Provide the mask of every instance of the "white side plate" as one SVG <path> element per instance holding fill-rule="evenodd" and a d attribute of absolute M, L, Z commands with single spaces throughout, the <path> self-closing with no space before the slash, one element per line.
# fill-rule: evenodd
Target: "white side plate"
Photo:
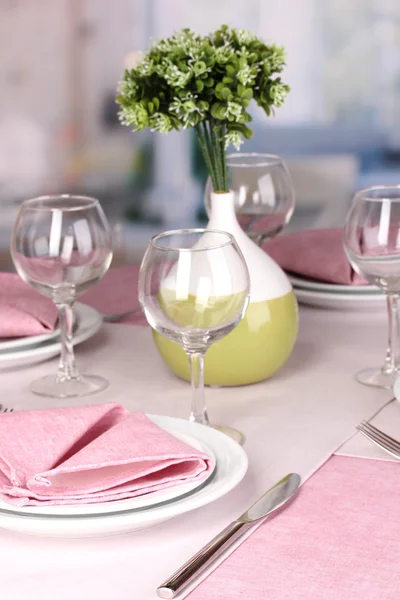
<path fill-rule="evenodd" d="M 13 350 L 0 351 L 0 370 L 8 369 L 33 364 L 47 360 L 59 354 L 61 349 L 60 341 L 58 340 L 49 340 L 37 345 L 26 348 L 17 348 Z M 103 322 L 102 315 L 92 308 L 87 305 L 80 303 L 76 303 L 74 307 L 75 313 L 77 320 L 77 326 L 74 335 L 74 345 L 81 343 L 94 335 L 100 328 Z"/>
<path fill-rule="evenodd" d="M 0 351 L 12 350 L 25 348 L 38 345 L 44 342 L 47 342 L 56 338 L 59 336 L 60 332 L 59 327 L 50 332 L 38 335 L 15 338 L 6 338 L 0 339 Z"/>
<path fill-rule="evenodd" d="M 294 292 L 299 303 L 322 308 L 341 310 L 386 310 L 386 302 L 384 294 L 345 294 L 321 292 L 306 290 L 298 288 L 294 288 Z"/>
<path fill-rule="evenodd" d="M 363 295 L 368 294 L 382 294 L 382 291 L 378 287 L 371 285 L 367 285 L 355 286 L 320 282 L 290 275 L 288 276 L 290 281 L 294 287 L 312 291 L 351 294 L 349 295 L 359 294 Z"/>

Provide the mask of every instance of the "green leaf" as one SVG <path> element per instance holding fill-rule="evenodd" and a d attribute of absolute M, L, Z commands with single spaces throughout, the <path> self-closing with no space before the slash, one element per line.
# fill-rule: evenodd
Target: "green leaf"
<path fill-rule="evenodd" d="M 250 139 L 252 137 L 253 133 L 251 129 L 245 125 L 243 124 L 233 123 L 229 125 L 228 130 L 231 131 L 239 131 L 246 139 Z"/>
<path fill-rule="evenodd" d="M 216 97 L 221 98 L 222 91 L 224 88 L 224 84 L 221 82 L 219 82 L 215 87 L 215 93 Z"/>
<path fill-rule="evenodd" d="M 194 109 L 196 108 L 195 102 L 192 100 L 187 100 L 183 105 L 184 109 L 186 112 L 190 112 Z"/>
<path fill-rule="evenodd" d="M 233 97 L 233 95 L 231 91 L 228 87 L 223 87 L 220 94 L 221 95 L 221 99 L 228 101 L 232 99 Z"/>
<path fill-rule="evenodd" d="M 178 66 L 179 70 L 185 73 L 189 71 L 189 68 L 187 64 L 184 60 L 180 60 L 178 63 Z"/>
<path fill-rule="evenodd" d="M 201 100 L 200 102 L 199 100 L 198 106 L 199 110 L 203 112 L 207 111 L 209 108 L 209 103 L 207 101 Z"/>
<path fill-rule="evenodd" d="M 193 69 L 196 75 L 198 75 L 206 71 L 207 67 L 206 63 L 203 61 L 198 61 L 193 65 Z"/>
<path fill-rule="evenodd" d="M 253 135 L 253 131 L 248 127 L 244 125 L 242 131 L 243 134 L 246 139 L 251 139 Z"/>
<path fill-rule="evenodd" d="M 200 93 L 202 92 L 205 86 L 204 82 L 202 80 L 198 79 L 196 79 L 195 83 L 197 92 Z"/>
<path fill-rule="evenodd" d="M 218 103 L 214 103 L 211 107 L 211 116 L 216 119 L 221 120 L 225 119 L 226 112 L 226 108 L 224 104 L 217 102 Z"/>

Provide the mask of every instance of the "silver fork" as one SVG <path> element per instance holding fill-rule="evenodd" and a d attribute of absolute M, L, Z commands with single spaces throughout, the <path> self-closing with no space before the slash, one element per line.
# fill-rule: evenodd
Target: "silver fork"
<path fill-rule="evenodd" d="M 396 440 L 371 424 L 363 420 L 359 425 L 356 426 L 356 429 L 362 434 L 381 448 L 396 458 L 400 460 L 400 442 Z"/>

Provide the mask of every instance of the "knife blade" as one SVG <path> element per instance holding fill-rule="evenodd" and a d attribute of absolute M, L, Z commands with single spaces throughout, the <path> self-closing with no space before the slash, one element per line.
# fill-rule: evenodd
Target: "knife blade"
<path fill-rule="evenodd" d="M 288 502 L 298 488 L 301 482 L 300 475 L 291 472 L 271 488 L 237 519 L 231 523 L 165 581 L 157 589 L 157 595 L 163 599 L 172 599 L 208 567 L 243 534 L 256 523 L 261 521 Z"/>

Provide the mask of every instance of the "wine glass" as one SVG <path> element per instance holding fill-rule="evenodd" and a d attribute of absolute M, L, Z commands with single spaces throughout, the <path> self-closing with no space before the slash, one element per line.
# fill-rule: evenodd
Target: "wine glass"
<path fill-rule="evenodd" d="M 250 282 L 248 269 L 243 256 L 233 236 L 225 232 L 208 229 L 182 229 L 159 234 L 151 239 L 141 265 L 139 279 L 139 300 L 149 324 L 158 332 L 183 347 L 189 359 L 192 391 L 192 402 L 189 420 L 206 425 L 210 425 L 204 398 L 204 357 L 211 344 L 221 339 L 231 332 L 243 317 L 248 306 Z M 216 427 L 240 442 L 244 439 L 241 433 L 229 427 Z"/>
<path fill-rule="evenodd" d="M 61 345 L 61 355 L 58 372 L 35 381 L 30 386 L 32 391 L 39 395 L 60 398 L 82 396 L 95 393 L 108 387 L 108 382 L 101 377 L 93 375 L 80 375 L 75 364 L 73 345 L 73 304 L 76 298 L 90 286 L 98 282 L 108 269 L 112 258 L 111 236 L 106 218 L 98 200 L 90 197 L 66 195 L 44 196 L 25 201 L 21 206 L 12 232 L 11 254 L 16 269 L 21 278 L 44 295 L 50 297 L 58 308 Z"/>
<path fill-rule="evenodd" d="M 354 270 L 370 282 L 382 289 L 386 295 L 388 314 L 388 346 L 384 363 L 381 368 L 372 368 L 363 370 L 356 375 L 357 380 L 366 385 L 391 389 L 400 372 L 400 337 L 399 333 L 400 267 L 400 186 L 375 186 L 356 193 L 347 216 L 344 234 L 344 246 L 347 257 Z"/>
<path fill-rule="evenodd" d="M 233 191 L 235 200 L 235 210 L 239 224 L 249 237 L 260 246 L 268 239 L 275 237 L 289 222 L 293 213 L 295 204 L 295 196 L 293 184 L 287 167 L 283 159 L 276 155 L 261 153 L 235 153 L 227 155 L 227 171 L 229 188 Z M 211 178 L 208 178 L 205 193 L 205 200 L 206 210 L 209 217 L 211 213 L 210 196 L 213 190 Z"/>

